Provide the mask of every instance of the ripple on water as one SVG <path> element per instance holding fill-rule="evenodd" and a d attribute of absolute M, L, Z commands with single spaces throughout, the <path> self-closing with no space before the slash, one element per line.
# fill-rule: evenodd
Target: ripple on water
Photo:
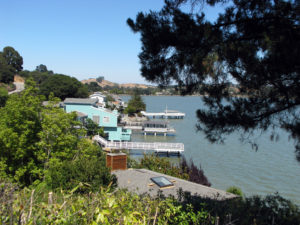
<path fill-rule="evenodd" d="M 202 133 L 195 133 L 196 115 L 196 109 L 204 107 L 200 97 L 159 96 L 145 96 L 143 98 L 147 106 L 147 111 L 160 112 L 164 110 L 167 104 L 168 109 L 178 110 L 186 113 L 186 117 L 182 120 L 169 120 L 171 126 L 175 128 L 177 132 L 175 137 L 160 137 L 137 135 L 133 135 L 133 140 L 140 141 L 156 141 L 181 142 L 185 144 L 185 150 L 184 155 L 188 161 L 191 157 L 196 164 L 201 164 L 204 171 L 214 188 L 226 189 L 230 186 L 239 186 L 245 194 L 249 196 L 254 194 L 263 195 L 274 193 L 278 191 L 281 195 L 289 199 L 300 205 L 300 194 L 299 190 L 300 184 L 300 165 L 295 159 L 293 142 L 288 140 L 288 135 L 283 131 L 279 131 L 280 137 L 279 142 L 271 142 L 268 134 L 261 135 L 257 134 L 257 142 L 260 148 L 256 153 L 249 144 L 240 142 L 240 133 L 237 132 L 227 137 L 226 141 L 224 145 L 212 144 L 207 141 Z M 139 152 L 138 158 L 142 156 Z"/>

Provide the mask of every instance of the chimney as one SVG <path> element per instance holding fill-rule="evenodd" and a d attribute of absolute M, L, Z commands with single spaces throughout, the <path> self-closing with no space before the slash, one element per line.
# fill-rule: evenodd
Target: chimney
<path fill-rule="evenodd" d="M 126 170 L 127 168 L 127 155 L 124 153 L 107 153 L 106 156 L 106 166 L 112 169 L 111 170 L 111 171 L 118 170 Z"/>

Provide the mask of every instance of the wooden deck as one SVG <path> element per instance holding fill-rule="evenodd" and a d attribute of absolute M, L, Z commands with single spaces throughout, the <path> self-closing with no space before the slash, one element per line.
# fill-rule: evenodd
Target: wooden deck
<path fill-rule="evenodd" d="M 181 154 L 184 150 L 184 144 L 182 143 L 177 143 L 157 142 L 118 142 L 108 141 L 102 137 L 98 135 L 97 135 L 93 137 L 93 140 L 96 141 L 102 146 L 109 149 L 122 149 L 135 150 L 154 151 L 158 153 L 176 153 Z"/>

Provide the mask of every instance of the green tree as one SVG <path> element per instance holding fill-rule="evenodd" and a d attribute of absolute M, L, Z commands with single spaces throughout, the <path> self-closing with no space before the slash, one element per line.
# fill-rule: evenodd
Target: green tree
<path fill-rule="evenodd" d="M 15 70 L 12 66 L 8 65 L 5 58 L 4 58 L 2 53 L 0 51 L 0 82 L 7 83 L 13 82 L 14 78 Z"/>
<path fill-rule="evenodd" d="M 104 155 L 98 145 L 92 144 L 86 139 L 81 139 L 78 145 L 77 151 L 73 158 L 64 161 L 58 162 L 54 159 L 51 160 L 49 169 L 46 174 L 46 182 L 51 189 L 56 189 L 61 188 L 64 190 L 71 190 L 77 187 L 78 185 L 83 184 L 79 190 L 79 191 L 83 192 L 98 191 L 101 186 L 107 186 L 111 181 L 114 187 L 116 183 L 116 177 L 110 174 L 110 170 L 106 166 L 105 153 Z"/>
<path fill-rule="evenodd" d="M 83 98 L 88 97 L 88 91 L 86 87 L 80 82 L 75 78 L 64 75 L 59 74 L 55 74 L 50 76 L 45 81 L 41 83 L 40 88 L 40 92 L 41 94 L 46 96 L 47 97 L 49 96 L 51 92 L 53 92 L 55 97 L 58 97 L 63 100 L 68 97 L 74 97 Z"/>
<path fill-rule="evenodd" d="M 181 4 L 189 2 L 194 6 L 198 3 L 207 3 L 213 6 L 219 2 L 227 2 L 222 0 L 190 0 L 170 0 L 165 2 L 164 8 L 160 12 L 139 13 L 134 21 L 129 18 L 127 22 L 133 31 L 141 33 L 142 51 L 139 55 L 142 75 L 149 81 L 165 85 L 177 82 L 182 94 L 198 92 L 208 94 L 204 99 L 206 107 L 197 111 L 199 122 L 197 126 L 199 130 L 204 132 L 209 141 L 223 143 L 226 135 L 238 130 L 245 134 L 251 134 L 258 129 L 263 132 L 270 128 L 282 128 L 289 132 L 296 141 L 296 151 L 300 159 L 300 120 L 298 111 L 300 102 L 299 63 L 300 53 L 299 2 L 295 0 L 287 1 L 281 0 L 277 1 L 243 0 L 232 1 L 218 17 L 215 21 L 209 22 L 202 11 L 194 10 L 189 13 L 184 12 Z M 243 99 L 230 95 L 229 89 L 233 81 Z M 275 139 L 276 135 L 272 134 L 271 138 Z"/>
<path fill-rule="evenodd" d="M 26 70 L 24 71 L 22 71 L 18 74 L 21 76 L 27 79 L 30 78 L 32 78 L 36 83 L 38 87 L 48 79 L 50 75 L 49 72 L 30 71 Z"/>
<path fill-rule="evenodd" d="M 37 95 L 37 89 L 31 86 L 27 86 L 27 89 L 20 95 L 12 95 L 7 101 L 5 107 L 1 108 L 0 109 L 0 174 L 10 179 L 23 185 L 28 185 L 37 179 L 41 178 L 43 176 L 42 171 L 41 164 L 38 158 L 38 151 L 36 144 L 39 140 L 38 134 L 41 130 L 41 116 L 42 108 L 41 106 L 42 98 Z"/>
<path fill-rule="evenodd" d="M 98 124 L 93 121 L 92 119 L 88 118 L 87 118 L 85 122 L 84 126 L 87 130 L 87 135 L 89 136 L 93 136 L 97 134 L 101 135 L 99 136 L 103 136 L 105 135 L 104 132 L 103 128 L 100 128 Z"/>
<path fill-rule="evenodd" d="M 39 72 L 47 72 L 48 70 L 46 65 L 40 64 L 38 67 L 37 65 L 35 70 Z"/>
<path fill-rule="evenodd" d="M 22 64 L 23 66 L 23 59 L 17 51 L 12 47 L 11 47 L 8 46 L 3 49 L 2 55 L 6 61 L 7 65 L 8 65 L 12 66 L 15 70 L 15 72 L 18 72 L 22 70 L 23 69 Z"/>
<path fill-rule="evenodd" d="M 128 103 L 128 106 L 126 107 L 124 112 L 130 115 L 133 115 L 134 113 L 138 113 L 146 110 L 146 105 L 143 100 L 141 96 L 136 92 L 134 92 L 133 96 L 131 98 Z"/>
<path fill-rule="evenodd" d="M 100 76 L 95 80 L 100 83 L 104 80 L 104 76 Z"/>
<path fill-rule="evenodd" d="M 6 106 L 5 105 L 5 104 L 8 98 L 8 92 L 5 88 L 1 87 L 0 88 L 0 107 Z"/>
<path fill-rule="evenodd" d="M 99 83 L 95 82 L 90 82 L 92 83 L 86 83 L 85 85 L 87 88 L 89 92 L 95 92 L 102 91 L 102 87 L 97 84 Z"/>
<path fill-rule="evenodd" d="M 55 103 L 51 103 L 46 107 L 42 106 L 43 97 L 38 95 L 38 89 L 34 87 L 33 83 L 29 80 L 26 84 L 26 90 L 19 95 L 12 95 L 6 103 L 5 107 L 0 108 L 0 174 L 22 185 L 28 185 L 33 183 L 34 181 L 43 179 L 45 170 L 48 166 L 50 159 L 58 161 L 70 160 L 74 157 L 79 140 L 79 136 L 83 136 L 82 134 L 83 130 L 76 128 L 78 124 L 75 113 L 71 114 L 67 114 L 61 109 L 53 106 Z"/>
<path fill-rule="evenodd" d="M 39 139 L 36 144 L 39 150 L 38 157 L 39 161 L 44 165 L 44 169 L 48 168 L 50 159 L 57 161 L 69 160 L 73 158 L 77 150 L 77 146 L 79 142 L 79 137 L 85 135 L 84 130 L 78 128 L 79 123 L 76 119 L 76 113 L 65 113 L 62 108 L 56 107 L 53 106 L 58 103 L 59 99 L 54 98 L 52 93 L 49 98 L 50 102 L 47 106 L 44 107 L 40 114 L 41 118 L 41 128 L 37 135 L 38 135 Z"/>

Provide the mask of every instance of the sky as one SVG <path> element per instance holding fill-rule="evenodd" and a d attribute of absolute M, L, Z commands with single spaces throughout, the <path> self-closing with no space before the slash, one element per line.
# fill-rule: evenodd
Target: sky
<path fill-rule="evenodd" d="M 138 12 L 146 12 L 160 10 L 164 4 L 163 0 L 44 0 L 0 0 L 0 51 L 7 46 L 12 46 L 23 58 L 23 66 L 24 70 L 34 70 L 36 66 L 42 64 L 46 65 L 48 69 L 58 73 L 69 75 L 75 77 L 79 80 L 104 76 L 106 80 L 119 83 L 148 83 L 140 74 L 140 67 L 138 55 L 141 50 L 140 34 L 134 34 L 126 23 L 127 18 L 135 19 Z M 209 19 L 215 19 L 221 9 L 204 8 Z"/>

